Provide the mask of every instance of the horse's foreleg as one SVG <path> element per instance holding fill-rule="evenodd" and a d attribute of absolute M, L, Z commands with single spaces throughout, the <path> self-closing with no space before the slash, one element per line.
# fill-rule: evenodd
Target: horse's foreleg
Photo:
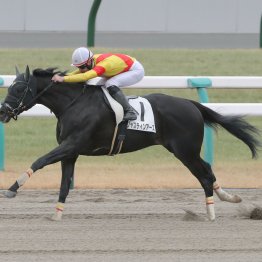
<path fill-rule="evenodd" d="M 53 214 L 52 220 L 53 220 L 57 221 L 62 219 L 63 210 L 64 208 L 64 204 L 66 200 L 67 195 L 68 195 L 73 176 L 75 164 L 77 157 L 75 158 L 63 160 L 61 161 L 62 175 L 61 181 L 60 192 L 58 202 L 56 206 L 56 210 L 54 216 Z"/>
<path fill-rule="evenodd" d="M 218 183 L 214 181 L 213 188 L 218 197 L 221 201 L 225 201 L 233 203 L 238 203 L 242 201 L 242 199 L 237 195 L 233 195 L 228 193 L 220 187 Z"/>
<path fill-rule="evenodd" d="M 9 198 L 12 198 L 16 196 L 17 192 L 17 191 L 19 188 L 20 187 L 32 176 L 33 172 L 33 170 L 31 168 L 26 171 L 26 172 L 21 175 L 20 176 L 12 186 L 5 192 L 5 196 Z"/>
<path fill-rule="evenodd" d="M 47 165 L 55 163 L 62 160 L 63 158 L 68 157 L 69 157 L 74 154 L 74 150 L 73 143 L 63 143 L 57 147 L 47 154 L 43 156 L 36 160 L 28 170 L 20 176 L 12 186 L 6 191 L 5 196 L 9 198 L 14 197 L 16 196 L 17 192 L 17 191 L 21 186 L 25 184 L 25 183 L 37 170 L 42 168 Z"/>

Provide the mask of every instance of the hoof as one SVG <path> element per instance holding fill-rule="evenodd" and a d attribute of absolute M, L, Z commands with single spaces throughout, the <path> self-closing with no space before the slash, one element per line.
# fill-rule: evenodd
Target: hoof
<path fill-rule="evenodd" d="M 227 197 L 221 201 L 224 201 L 232 203 L 238 203 L 242 202 L 242 199 L 237 195 L 233 195 L 232 197 L 232 195 L 229 197 Z"/>
<path fill-rule="evenodd" d="M 207 206 L 207 216 L 209 221 L 215 221 L 215 213 L 214 204 L 207 204 L 206 208 Z"/>
<path fill-rule="evenodd" d="M 17 194 L 17 192 L 12 192 L 14 191 L 7 190 L 4 194 L 5 197 L 10 198 L 14 198 Z"/>
<path fill-rule="evenodd" d="M 224 201 L 232 203 L 238 203 L 242 202 L 241 196 L 240 198 L 238 195 L 232 195 L 224 191 L 220 192 L 215 191 L 217 194 L 218 198 L 222 201 Z"/>
<path fill-rule="evenodd" d="M 50 219 L 50 220 L 55 221 L 61 221 L 62 219 L 62 212 L 56 212 Z"/>
<path fill-rule="evenodd" d="M 209 215 L 208 220 L 208 221 L 213 222 L 217 219 L 216 218 L 211 216 L 211 218 Z"/>
<path fill-rule="evenodd" d="M 240 198 L 238 195 L 234 195 L 233 197 L 233 201 L 231 202 L 235 203 L 238 203 L 242 202 L 241 196 Z"/>

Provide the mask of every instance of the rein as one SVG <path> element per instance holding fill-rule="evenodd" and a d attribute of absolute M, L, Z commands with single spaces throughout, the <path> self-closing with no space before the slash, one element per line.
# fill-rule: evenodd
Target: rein
<path fill-rule="evenodd" d="M 53 86 L 54 82 L 50 81 L 52 82 L 48 85 L 40 92 L 26 105 L 22 108 L 25 110 L 30 107 L 30 105 L 36 101 L 40 96 L 43 96 L 41 95 L 47 91 L 47 90 Z"/>
<path fill-rule="evenodd" d="M 22 81 L 16 81 L 16 83 L 20 82 L 26 85 L 26 87 L 22 95 L 17 99 L 16 97 L 12 96 L 15 100 L 16 98 L 16 103 L 18 104 L 16 108 L 14 108 L 8 103 L 4 103 L 6 109 L 6 113 L 12 118 L 15 120 L 17 120 L 19 114 L 24 111 L 29 109 L 36 101 L 39 97 L 41 97 L 48 89 L 57 84 L 52 81 L 40 92 L 32 98 L 33 99 L 26 104 L 24 104 L 24 101 L 29 91 L 32 95 L 33 94 L 28 82 Z M 60 115 L 57 115 L 57 118 L 61 117 L 80 97 L 84 94 L 87 87 L 88 86 L 84 85 L 81 93 L 76 97 L 68 104 Z"/>
<path fill-rule="evenodd" d="M 25 105 L 24 104 L 24 100 L 28 92 L 31 91 L 28 83 L 26 83 L 26 84 L 26 88 L 23 94 L 18 100 L 18 105 L 16 108 L 12 108 L 8 103 L 5 103 L 5 105 L 11 117 L 15 120 L 17 120 L 19 114 L 24 111 L 30 108 L 32 104 L 34 104 L 36 100 L 40 97 L 49 89 L 53 86 L 57 84 L 53 82 L 52 82 L 48 85 L 40 92 L 35 96 L 32 99 L 32 100 Z M 60 115 L 57 115 L 57 118 L 61 117 L 85 92 L 87 87 L 88 86 L 84 85 L 82 92 L 69 103 L 64 110 Z M 20 81 L 23 83 L 25 83 L 26 82 Z"/>

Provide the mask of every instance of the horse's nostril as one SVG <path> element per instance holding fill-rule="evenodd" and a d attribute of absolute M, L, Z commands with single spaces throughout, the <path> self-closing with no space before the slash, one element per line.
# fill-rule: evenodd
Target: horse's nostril
<path fill-rule="evenodd" d="M 0 112 L 0 121 L 2 121 L 4 117 L 4 114 L 1 110 Z"/>

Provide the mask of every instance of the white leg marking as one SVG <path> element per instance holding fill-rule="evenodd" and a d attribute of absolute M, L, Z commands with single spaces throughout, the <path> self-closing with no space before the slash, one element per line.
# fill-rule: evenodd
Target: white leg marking
<path fill-rule="evenodd" d="M 53 215 L 51 219 L 55 221 L 59 221 L 63 218 L 62 217 L 64 206 L 64 204 L 60 202 L 58 202 L 56 206 L 56 210 L 54 215 Z"/>
<path fill-rule="evenodd" d="M 23 185 L 31 176 L 33 174 L 33 170 L 31 169 L 29 169 L 24 173 L 17 179 L 17 184 L 18 182 L 19 187 Z"/>
<path fill-rule="evenodd" d="M 218 197 L 221 201 L 224 201 L 234 203 L 238 203 L 242 201 L 242 199 L 237 195 L 232 195 L 228 193 L 219 186 L 217 182 L 216 181 L 213 185 L 213 188 Z"/>
<path fill-rule="evenodd" d="M 214 202 L 213 197 L 208 197 L 207 196 L 206 201 L 207 215 L 209 220 L 212 221 L 216 220 L 215 219 L 215 213 Z"/>
<path fill-rule="evenodd" d="M 62 212 L 60 211 L 56 211 L 55 213 L 51 218 L 51 220 L 55 221 L 59 221 L 62 220 Z"/>
<path fill-rule="evenodd" d="M 29 178 L 29 177 L 27 173 L 23 173 L 17 180 L 17 182 L 20 188 Z"/>

